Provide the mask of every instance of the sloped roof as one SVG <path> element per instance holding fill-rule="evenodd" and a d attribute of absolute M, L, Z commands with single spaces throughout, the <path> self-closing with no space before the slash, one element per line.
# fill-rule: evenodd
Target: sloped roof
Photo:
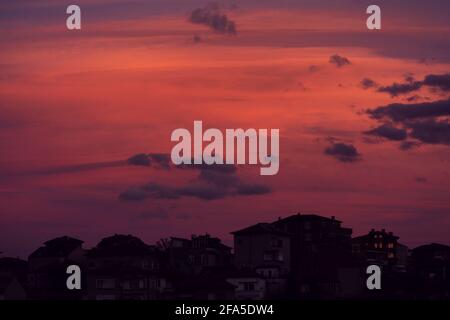
<path fill-rule="evenodd" d="M 314 214 L 302 214 L 298 213 L 300 214 L 296 214 L 286 217 L 287 218 L 282 218 L 274 222 L 275 223 L 282 221 L 284 222 L 287 221 L 301 220 L 306 221 L 316 220 L 329 221 L 334 221 L 340 223 L 343 221 L 338 220 L 333 217 L 330 218 Z"/>
<path fill-rule="evenodd" d="M 71 252 L 77 248 L 82 245 L 83 241 L 70 237 L 66 236 L 62 236 L 45 242 L 45 246 L 43 246 L 34 251 L 30 256 L 30 258 L 49 257 L 64 257 L 68 256 Z"/>
<path fill-rule="evenodd" d="M 88 251 L 88 256 L 93 257 L 120 256 L 148 256 L 146 255 L 157 253 L 157 249 L 153 246 L 147 245 L 140 239 L 134 236 L 130 235 L 126 235 L 116 234 L 116 235 L 102 239 L 95 248 Z"/>
<path fill-rule="evenodd" d="M 442 244 L 436 243 L 432 243 L 430 244 L 422 245 L 413 249 L 413 252 L 433 251 L 435 250 L 444 251 L 449 251 L 450 253 L 450 246 Z"/>
<path fill-rule="evenodd" d="M 243 229 L 237 231 L 231 232 L 231 234 L 236 235 L 257 234 L 274 234 L 286 236 L 289 236 L 290 234 L 279 229 L 272 225 L 268 223 L 259 223 Z"/>
<path fill-rule="evenodd" d="M 355 242 L 366 241 L 372 238 L 376 235 L 381 235 L 384 237 L 396 240 L 400 239 L 399 237 L 395 235 L 391 232 L 386 232 L 384 229 L 380 230 L 376 230 L 372 229 L 369 233 L 359 236 L 351 238 L 353 239 L 351 240 Z"/>

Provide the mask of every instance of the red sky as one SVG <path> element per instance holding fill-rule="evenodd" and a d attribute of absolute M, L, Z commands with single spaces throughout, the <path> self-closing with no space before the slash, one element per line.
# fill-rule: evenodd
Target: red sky
<path fill-rule="evenodd" d="M 335 216 L 358 235 L 375 228 L 385 228 L 400 236 L 400 241 L 412 246 L 429 242 L 450 242 L 449 143 L 425 143 L 408 151 L 400 150 L 398 141 L 369 142 L 363 133 L 381 124 L 364 111 L 393 103 L 412 104 L 407 99 L 416 95 L 414 104 L 448 99 L 448 92 L 426 87 L 410 94 L 394 96 L 361 87 L 361 79 L 369 78 L 384 86 L 404 82 L 409 74 L 419 81 L 431 75 L 449 74 L 450 25 L 434 1 L 423 9 L 424 2 L 414 1 L 404 10 L 405 1 L 382 5 L 383 30 L 371 32 L 365 28 L 365 9 L 363 5 L 336 6 L 326 0 L 323 5 L 280 2 L 279 6 L 265 2 L 246 1 L 234 7 L 223 1 L 219 9 L 236 23 L 237 35 L 216 33 L 205 25 L 189 23 L 190 11 L 207 5 L 200 1 L 165 4 L 159 1 L 145 2 L 139 10 L 139 0 L 125 5 L 116 1 L 80 2 L 83 18 L 81 31 L 68 31 L 65 27 L 65 7 L 55 1 L 45 1 L 38 5 L 31 2 L 25 8 L 6 2 L 1 15 L 0 76 L 0 249 L 4 254 L 26 256 L 44 241 L 65 234 L 85 240 L 88 247 L 94 245 L 103 237 L 116 233 L 134 234 L 151 244 L 162 237 L 209 233 L 230 241 L 229 232 L 257 222 L 266 222 L 298 212 Z M 171 153 L 170 133 L 177 128 L 192 128 L 193 120 L 202 120 L 204 127 L 224 128 L 280 128 L 280 170 L 277 176 L 260 177 L 258 167 L 238 167 L 237 176 L 246 183 L 267 186 L 272 192 L 259 195 L 234 195 L 212 200 L 186 196 L 175 199 L 147 198 L 137 201 L 125 201 L 118 196 L 127 189 L 151 183 L 181 187 L 197 180 L 196 171 L 168 170 L 123 164 L 125 160 L 138 153 Z M 359 155 L 357 161 L 343 162 L 323 152 L 331 142 L 355 146 Z M 340 67 L 328 62 L 333 54 L 348 58 L 350 64 Z M 200 42 L 192 41 L 195 34 Z"/>

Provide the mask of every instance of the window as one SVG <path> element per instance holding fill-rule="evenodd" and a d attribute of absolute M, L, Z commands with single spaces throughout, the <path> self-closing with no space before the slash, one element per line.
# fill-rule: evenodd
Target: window
<path fill-rule="evenodd" d="M 308 221 L 304 223 L 304 228 L 307 230 L 311 229 L 311 222 Z"/>
<path fill-rule="evenodd" d="M 265 261 L 284 261 L 284 257 L 282 252 L 280 251 L 268 251 L 264 252 L 263 260 Z"/>
<path fill-rule="evenodd" d="M 394 247 L 394 243 L 389 243 L 388 246 L 389 249 L 393 249 Z"/>
<path fill-rule="evenodd" d="M 129 280 L 131 281 L 126 281 L 124 284 L 124 288 L 127 289 L 133 290 L 140 289 L 144 288 L 144 281 L 142 280 Z"/>
<path fill-rule="evenodd" d="M 394 253 L 390 252 L 389 254 L 388 252 L 388 258 L 392 259 L 393 257 L 394 259 Z"/>
<path fill-rule="evenodd" d="M 255 291 L 255 282 L 243 282 L 242 285 L 244 291 Z"/>
<path fill-rule="evenodd" d="M 96 288 L 99 289 L 114 289 L 115 287 L 115 279 L 96 279 Z"/>
<path fill-rule="evenodd" d="M 153 279 L 152 281 L 151 279 L 150 286 L 150 287 L 154 289 L 158 289 L 161 288 L 161 280 L 159 279 Z"/>
<path fill-rule="evenodd" d="M 284 261 L 284 257 L 282 252 L 277 252 L 276 255 L 276 260 L 279 261 Z"/>
<path fill-rule="evenodd" d="M 123 284 L 123 288 L 127 290 L 134 289 L 136 289 L 138 286 L 138 281 L 134 280 L 127 280 L 129 281 L 124 281 Z"/>
<path fill-rule="evenodd" d="M 276 248 L 280 248 L 283 247 L 283 241 L 282 239 L 272 238 L 271 241 L 271 246 Z"/>
<path fill-rule="evenodd" d="M 208 255 L 203 255 L 202 253 L 201 258 L 201 265 L 208 265 L 209 263 Z"/>
<path fill-rule="evenodd" d="M 272 261 L 273 259 L 273 253 L 270 251 L 266 251 L 265 253 L 264 251 L 264 255 L 263 257 L 264 261 Z"/>

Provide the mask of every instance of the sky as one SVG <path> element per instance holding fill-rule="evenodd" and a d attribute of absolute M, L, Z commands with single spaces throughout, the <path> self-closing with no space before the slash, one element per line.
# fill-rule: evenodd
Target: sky
<path fill-rule="evenodd" d="M 277 1 L 111 0 L 80 1 L 83 29 L 70 31 L 66 29 L 67 3 L 53 0 L 0 1 L 0 235 L 0 250 L 4 255 L 26 257 L 46 240 L 65 234 L 84 240 L 86 248 L 93 246 L 103 238 L 116 233 L 133 234 L 151 244 L 164 237 L 208 233 L 231 245 L 231 232 L 258 222 L 270 222 L 299 212 L 335 216 L 357 236 L 374 228 L 392 231 L 410 247 L 432 242 L 450 243 L 450 123 L 450 55 L 450 3 L 446 1 L 378 1 L 382 14 L 382 30 L 367 30 L 366 23 L 368 1 Z M 280 172 L 274 176 L 259 176 L 259 166 L 238 166 L 177 168 L 170 163 L 171 132 L 179 127 L 193 130 L 193 120 L 202 120 L 204 128 L 280 128 Z"/>

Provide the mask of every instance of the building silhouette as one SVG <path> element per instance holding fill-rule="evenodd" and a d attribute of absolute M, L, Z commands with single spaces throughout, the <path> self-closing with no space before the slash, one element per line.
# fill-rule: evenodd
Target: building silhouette
<path fill-rule="evenodd" d="M 170 300 L 175 299 L 202 300 L 225 299 L 248 300 L 277 299 L 450 299 L 450 246 L 434 243 L 420 246 L 411 250 L 399 242 L 400 237 L 391 232 L 371 230 L 368 234 L 352 238 L 352 229 L 343 226 L 340 220 L 312 214 L 296 214 L 271 222 L 257 223 L 232 232 L 234 239 L 233 248 L 223 244 L 221 240 L 208 234 L 193 235 L 189 238 L 169 237 L 150 245 L 132 235 L 117 234 L 103 239 L 91 249 L 84 248 L 82 240 L 66 236 L 51 239 L 30 254 L 27 261 L 6 257 L 0 258 L 0 299 L 89 300 Z M 382 290 L 368 290 L 366 286 L 366 267 L 375 264 L 382 268 Z M 68 290 L 66 285 L 68 265 L 78 265 L 82 271 L 82 290 Z"/>
<path fill-rule="evenodd" d="M 234 240 L 234 262 L 236 267 L 240 270 L 250 272 L 254 272 L 266 280 L 265 289 L 267 297 L 281 297 L 286 295 L 291 266 L 291 234 L 280 230 L 271 224 L 265 223 L 258 223 L 258 224 L 233 232 Z"/>
<path fill-rule="evenodd" d="M 368 265 L 374 264 L 385 268 L 383 270 L 390 270 L 405 271 L 408 257 L 408 247 L 398 242 L 399 237 L 394 235 L 392 232 L 386 232 L 384 228 L 380 231 L 372 229 L 368 234 L 356 237 L 352 239 L 352 249 L 354 254 L 359 256 L 366 261 Z"/>
<path fill-rule="evenodd" d="M 40 247 L 30 254 L 28 261 L 29 266 L 28 279 L 27 283 L 29 296 L 32 299 L 50 299 L 54 300 L 65 299 L 81 299 L 82 292 L 67 290 L 66 283 L 67 276 L 66 271 L 67 267 L 74 264 L 79 265 L 84 265 L 86 250 L 82 248 L 83 241 L 66 236 L 62 236 L 45 242 L 43 246 Z"/>
<path fill-rule="evenodd" d="M 86 281 L 87 289 L 84 298 L 92 300 L 138 300 L 165 299 L 172 291 L 172 286 L 170 281 L 167 276 L 163 273 L 165 261 L 163 254 L 156 246 L 151 246 L 146 244 L 140 239 L 131 235 L 117 235 L 102 239 L 96 246 L 87 252 L 86 259 L 86 271 L 87 269 Z"/>
<path fill-rule="evenodd" d="M 351 297 L 360 295 L 362 289 L 361 282 L 361 264 L 351 253 L 351 241 L 352 229 L 343 227 L 341 222 L 333 216 L 329 218 L 313 214 L 303 214 L 299 213 L 285 218 L 280 218 L 271 224 L 280 230 L 291 234 L 291 286 L 288 290 L 290 296 L 301 298 L 332 298 Z"/>
<path fill-rule="evenodd" d="M 420 246 L 412 250 L 410 268 L 410 273 L 417 284 L 414 291 L 416 298 L 439 299 L 450 299 L 450 246 L 434 243 Z"/>
<path fill-rule="evenodd" d="M 27 280 L 28 263 L 26 261 L 16 258 L 2 257 L 4 258 L 0 258 L 0 300 L 22 300 L 27 298 L 26 288 Z"/>

